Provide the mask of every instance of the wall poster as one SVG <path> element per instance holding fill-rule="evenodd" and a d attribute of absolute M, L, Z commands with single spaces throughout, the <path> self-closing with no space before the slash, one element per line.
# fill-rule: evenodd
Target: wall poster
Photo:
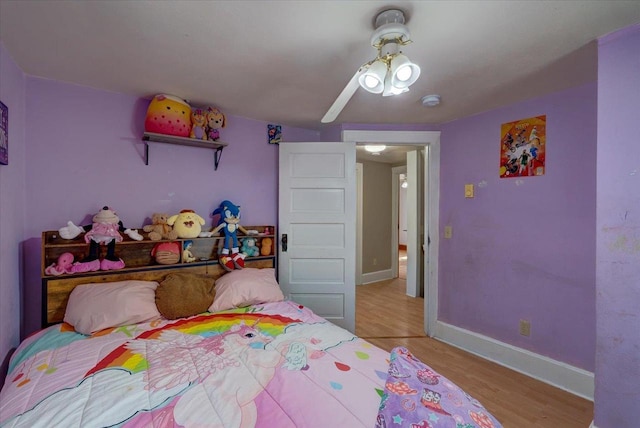
<path fill-rule="evenodd" d="M 544 175 L 545 170 L 546 144 L 546 115 L 529 118 L 501 124 L 500 175 L 501 178 L 536 176 Z"/>
<path fill-rule="evenodd" d="M 4 165 L 8 165 L 8 107 L 4 103 L 0 102 L 0 164 Z"/>
<path fill-rule="evenodd" d="M 281 125 L 268 124 L 268 143 L 271 144 L 278 144 L 281 142 L 282 138 L 282 134 Z"/>

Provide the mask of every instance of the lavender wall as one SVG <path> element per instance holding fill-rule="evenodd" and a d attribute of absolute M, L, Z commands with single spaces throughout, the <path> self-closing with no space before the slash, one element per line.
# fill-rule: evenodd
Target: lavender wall
<path fill-rule="evenodd" d="M 442 230 L 440 239 L 439 290 L 439 318 L 443 321 L 590 371 L 594 370 L 595 324 L 595 249 L 596 84 L 593 83 L 445 124 L 441 135 L 441 184 L 440 227 L 452 226 L 452 239 L 445 239 Z M 546 114 L 547 122 L 546 172 L 543 177 L 499 178 L 500 127 L 502 123 Z M 518 326 L 520 319 L 531 320 L 531 337 L 520 336 Z M 464 186 L 467 182 L 475 185 L 475 199 L 464 199 Z"/>
<path fill-rule="evenodd" d="M 640 192 L 640 142 L 637 129 L 640 117 L 640 24 L 602 38 L 599 44 L 598 92 L 597 203 L 597 326 L 595 409 L 595 424 L 600 428 L 621 428 L 637 426 L 640 419 Z"/>
<path fill-rule="evenodd" d="M 27 81 L 27 129 L 26 212 L 33 213 L 26 225 L 25 237 L 28 242 L 29 260 L 38 262 L 31 271 L 39 269 L 39 239 L 43 230 L 57 229 L 71 220 L 78 224 L 86 224 L 92 214 L 105 204 L 116 208 L 125 226 L 134 228 L 147 224 L 153 212 L 177 213 L 182 209 L 193 209 L 211 223 L 209 215 L 222 200 L 229 199 L 242 206 L 243 225 L 277 224 L 277 175 L 278 147 L 267 143 L 267 123 L 234 116 L 227 117 L 227 127 L 221 130 L 221 140 L 230 143 L 223 151 L 218 170 L 214 170 L 214 150 L 163 144 L 150 145 L 148 167 L 144 162 L 144 144 L 141 139 L 145 114 L 149 101 L 127 95 L 37 78 L 29 77 Z M 25 280 L 29 313 L 40 308 L 39 271 Z M 283 127 L 283 141 L 317 141 L 319 133 L 303 129 Z M 26 333 L 39 327 L 39 316 L 30 320 Z"/>
<path fill-rule="evenodd" d="M 18 345 L 20 328 L 20 283 L 22 266 L 21 245 L 24 230 L 25 160 L 25 77 L 0 41 L 0 100 L 9 108 L 9 165 L 0 165 L 0 317 L 0 362 L 4 361 L 10 349 Z"/>

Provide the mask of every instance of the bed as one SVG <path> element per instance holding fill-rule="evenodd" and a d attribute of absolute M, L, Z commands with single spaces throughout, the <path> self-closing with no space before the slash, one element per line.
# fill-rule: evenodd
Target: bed
<path fill-rule="evenodd" d="M 13 355 L 0 397 L 0 427 L 212 427 L 426 427 L 481 428 L 501 427 L 499 423 L 482 405 L 444 377 L 419 361 L 409 350 L 399 347 L 389 353 L 314 314 L 310 309 L 283 298 L 272 269 L 248 268 L 223 275 L 216 282 L 173 275 L 161 281 L 124 281 L 76 285 L 69 297 L 63 322 L 46 327 L 23 341 Z M 159 296 L 168 297 L 168 302 L 181 302 L 188 292 L 200 307 L 180 308 L 168 318 Z M 211 301 L 201 308 L 209 290 Z"/>

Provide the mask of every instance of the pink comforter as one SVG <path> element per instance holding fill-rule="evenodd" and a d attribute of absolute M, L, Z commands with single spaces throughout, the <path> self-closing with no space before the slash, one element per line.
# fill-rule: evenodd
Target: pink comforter
<path fill-rule="evenodd" d="M 279 302 L 213 314 L 206 313 L 186 319 L 140 324 L 106 330 L 89 337 L 78 334 L 65 324 L 49 327 L 23 342 L 12 358 L 10 370 L 0 397 L 0 427 L 107 426 L 134 427 L 371 427 L 375 425 L 388 367 L 388 353 L 315 315 L 311 311 L 292 302 Z"/>

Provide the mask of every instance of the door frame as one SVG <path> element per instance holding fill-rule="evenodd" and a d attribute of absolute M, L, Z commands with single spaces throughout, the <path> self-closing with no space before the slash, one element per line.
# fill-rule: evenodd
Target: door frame
<path fill-rule="evenodd" d="M 361 255 L 362 251 L 363 217 L 362 219 L 363 211 L 363 164 L 356 161 L 356 187 L 357 185 L 356 193 L 357 197 L 356 204 L 357 204 L 356 211 L 356 256 Z M 356 280 L 355 285 L 361 285 L 363 281 L 361 259 L 359 262 L 356 257 Z"/>
<path fill-rule="evenodd" d="M 392 272 L 397 275 L 399 267 L 399 236 L 399 192 L 398 190 L 400 178 L 400 174 L 406 174 L 407 170 L 406 164 L 405 166 L 392 167 L 392 196 L 391 200 L 392 208 L 392 225 L 391 223 L 392 231 L 391 253 L 392 259 L 391 261 L 392 265 Z"/>
<path fill-rule="evenodd" d="M 439 204 L 440 158 L 440 131 L 404 131 L 342 130 L 342 141 L 347 142 L 395 145 L 425 145 L 426 156 L 424 180 L 425 238 L 428 242 L 423 243 L 424 252 L 426 256 L 425 267 L 428 267 L 428 272 L 425 272 L 424 307 L 424 332 L 431 337 L 435 335 L 438 309 L 438 257 L 439 235 Z"/>

